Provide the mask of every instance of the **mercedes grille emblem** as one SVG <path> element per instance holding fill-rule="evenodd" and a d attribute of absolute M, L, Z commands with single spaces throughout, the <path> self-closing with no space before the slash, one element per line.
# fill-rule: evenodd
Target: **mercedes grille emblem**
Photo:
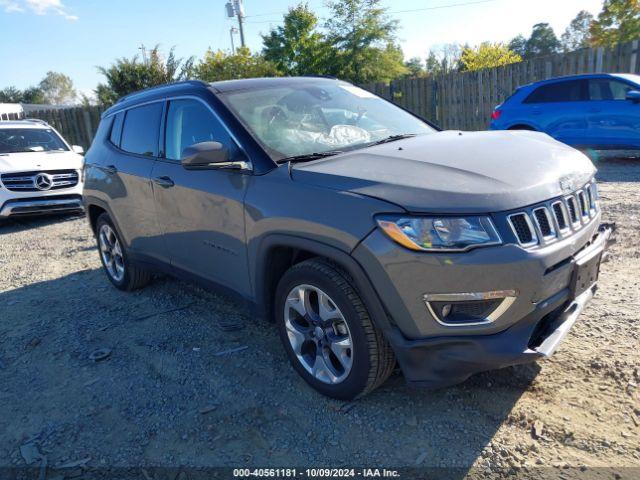
<path fill-rule="evenodd" d="M 34 181 L 35 185 L 35 187 L 39 190 L 49 190 L 52 186 L 52 180 L 50 176 L 46 174 L 42 173 L 41 173 L 36 176 Z"/>

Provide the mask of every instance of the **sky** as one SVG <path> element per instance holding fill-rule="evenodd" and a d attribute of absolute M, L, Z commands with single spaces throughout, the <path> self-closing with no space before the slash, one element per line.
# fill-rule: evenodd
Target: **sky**
<path fill-rule="evenodd" d="M 118 58 L 141 54 L 140 46 L 152 47 L 158 43 L 165 52 L 173 46 L 178 57 L 202 56 L 208 48 L 228 50 L 230 46 L 230 28 L 238 23 L 226 17 L 224 0 L 0 0 L 0 30 L 2 37 L 0 44 L 0 89 L 11 85 L 22 89 L 38 83 L 48 70 L 58 71 L 70 76 L 79 92 L 90 94 L 102 77 L 96 66 L 108 66 Z M 585 9 L 596 15 L 601 9 L 603 0 L 430 0 L 382 0 L 391 16 L 399 21 L 398 38 L 406 58 L 425 57 L 430 49 L 446 43 L 455 43 L 475 45 L 483 41 L 506 42 L 521 32 L 527 37 L 533 25 L 540 22 L 549 22 L 559 37 L 580 9 Z M 246 44 L 253 50 L 261 49 L 261 34 L 280 24 L 288 8 L 297 4 L 298 0 L 244 0 Z M 309 5 L 322 20 L 327 17 L 327 11 L 324 0 L 308 0 Z"/>

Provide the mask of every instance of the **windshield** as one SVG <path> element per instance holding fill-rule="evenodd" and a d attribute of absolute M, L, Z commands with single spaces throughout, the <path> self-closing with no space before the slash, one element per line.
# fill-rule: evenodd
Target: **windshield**
<path fill-rule="evenodd" d="M 0 128 L 0 154 L 24 152 L 64 151 L 69 150 L 61 139 L 52 129 L 14 128 Z"/>
<path fill-rule="evenodd" d="M 341 151 L 359 148 L 395 135 L 414 135 L 434 133 L 435 129 L 394 105 L 362 89 L 346 83 L 336 81 L 317 83 L 299 83 L 274 87 L 255 88 L 223 94 L 222 99 L 250 132 L 262 145 L 275 161 L 295 156 L 334 151 Z"/>

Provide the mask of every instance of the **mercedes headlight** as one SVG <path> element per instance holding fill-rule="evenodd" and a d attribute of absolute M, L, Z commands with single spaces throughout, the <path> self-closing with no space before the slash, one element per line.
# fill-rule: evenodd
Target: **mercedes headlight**
<path fill-rule="evenodd" d="M 412 250 L 441 252 L 452 251 L 463 251 L 477 247 L 501 244 L 501 239 L 490 218 L 485 216 L 450 217 L 390 216 L 384 215 L 376 218 L 378 225 L 392 240 Z"/>

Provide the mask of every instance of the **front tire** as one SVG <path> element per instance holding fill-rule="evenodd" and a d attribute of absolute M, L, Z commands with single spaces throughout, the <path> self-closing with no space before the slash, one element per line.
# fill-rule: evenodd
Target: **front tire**
<path fill-rule="evenodd" d="M 103 213 L 98 218 L 96 224 L 96 235 L 101 262 L 107 276 L 113 285 L 117 288 L 124 291 L 132 291 L 141 288 L 150 282 L 151 276 L 147 271 L 130 262 L 124 245 L 112 221 L 107 213 Z"/>
<path fill-rule="evenodd" d="M 349 275 L 336 265 L 322 259 L 313 259 L 296 264 L 284 274 L 277 287 L 275 307 L 276 319 L 280 336 L 292 366 L 305 381 L 323 395 L 344 400 L 351 400 L 367 394 L 382 384 L 392 372 L 395 365 L 395 357 L 389 344 L 372 322 L 368 312 Z"/>

